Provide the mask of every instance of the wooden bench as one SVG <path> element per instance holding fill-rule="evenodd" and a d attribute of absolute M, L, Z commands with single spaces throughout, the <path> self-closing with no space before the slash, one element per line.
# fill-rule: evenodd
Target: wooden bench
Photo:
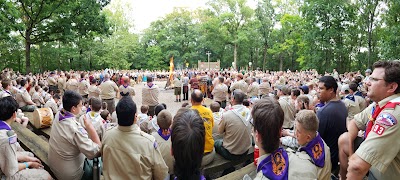
<path fill-rule="evenodd" d="M 48 142 L 47 142 L 37 135 L 25 127 L 24 127 L 20 124 L 15 122 L 11 124 L 12 129 L 14 130 L 17 135 L 18 140 L 20 144 L 26 151 L 30 151 L 31 152 L 39 159 L 40 159 L 46 170 L 54 177 L 48 165 L 48 156 L 49 146 Z"/>
<path fill-rule="evenodd" d="M 211 163 L 207 165 L 203 168 L 203 172 L 205 176 L 215 173 L 220 172 L 231 167 L 241 164 L 245 163 L 247 161 L 253 161 L 254 157 L 254 150 L 255 149 L 251 148 L 246 156 L 245 156 L 240 159 L 231 161 L 229 160 L 224 159 L 222 156 L 216 153 L 215 157 L 212 163 Z"/>
<path fill-rule="evenodd" d="M 246 174 L 250 176 L 253 180 L 255 178 L 256 174 L 256 165 L 255 167 L 254 163 L 252 163 L 240 169 L 226 175 L 216 179 L 217 180 L 242 180 L 243 178 Z"/>

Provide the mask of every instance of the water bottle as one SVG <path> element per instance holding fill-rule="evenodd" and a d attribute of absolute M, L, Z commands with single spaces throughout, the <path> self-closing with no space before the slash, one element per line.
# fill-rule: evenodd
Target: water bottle
<path fill-rule="evenodd" d="M 99 162 L 98 158 L 94 158 L 93 161 L 93 180 L 100 180 L 101 173 L 100 171 Z"/>
<path fill-rule="evenodd" d="M 259 157 L 259 148 L 256 144 L 254 147 L 254 165 L 257 166 L 257 162 Z"/>

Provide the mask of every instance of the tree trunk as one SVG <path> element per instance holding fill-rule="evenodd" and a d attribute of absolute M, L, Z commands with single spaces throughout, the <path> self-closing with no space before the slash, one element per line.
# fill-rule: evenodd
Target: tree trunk
<path fill-rule="evenodd" d="M 267 51 L 268 45 L 266 44 L 264 44 L 263 53 L 263 62 L 262 69 L 264 73 L 265 71 L 265 67 L 267 55 Z"/>
<path fill-rule="evenodd" d="M 25 58 L 26 62 L 25 60 L 26 68 L 25 70 L 27 75 L 28 74 L 31 72 L 30 53 L 31 47 L 31 38 L 30 40 L 31 29 L 27 29 L 25 32 Z"/>
<path fill-rule="evenodd" d="M 283 60 L 282 55 L 279 56 L 280 62 L 279 67 L 279 71 L 282 71 L 283 69 Z"/>
<path fill-rule="evenodd" d="M 236 66 L 237 68 L 237 45 L 235 42 L 234 47 L 234 67 L 232 67 L 236 70 L 237 70 Z"/>

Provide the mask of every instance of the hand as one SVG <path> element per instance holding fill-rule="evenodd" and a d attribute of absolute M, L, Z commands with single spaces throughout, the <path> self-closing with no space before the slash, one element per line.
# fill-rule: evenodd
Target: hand
<path fill-rule="evenodd" d="M 41 164 L 36 162 L 29 162 L 28 164 L 30 168 L 38 169 L 42 169 L 45 167 Z"/>
<path fill-rule="evenodd" d="M 92 126 L 92 124 L 91 120 L 90 120 L 84 115 L 83 114 L 84 125 L 87 129 L 88 127 Z"/>
<path fill-rule="evenodd" d="M 34 157 L 27 156 L 26 159 L 27 162 L 35 162 L 41 164 L 41 162 L 38 158 Z"/>

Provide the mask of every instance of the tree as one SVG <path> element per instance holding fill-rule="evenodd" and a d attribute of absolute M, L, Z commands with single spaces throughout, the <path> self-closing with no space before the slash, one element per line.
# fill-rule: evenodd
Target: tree
<path fill-rule="evenodd" d="M 265 0 L 263 1 L 259 1 L 256 9 L 256 13 L 255 13 L 258 20 L 260 21 L 261 25 L 259 29 L 260 34 L 262 35 L 263 49 L 263 64 L 262 69 L 264 72 L 266 62 L 268 47 L 269 49 L 269 40 L 271 36 L 270 35 L 272 31 L 275 24 L 275 15 L 274 8 L 271 2 L 271 0 Z"/>
<path fill-rule="evenodd" d="M 15 15 L 21 18 L 9 18 L 6 22 L 6 26 L 11 25 L 13 31 L 19 32 L 25 41 L 25 55 L 26 71 L 27 73 L 31 72 L 31 63 L 30 59 L 31 51 L 31 45 L 38 44 L 45 42 L 60 41 L 66 41 L 72 39 L 77 36 L 85 35 L 91 32 L 106 32 L 108 26 L 106 25 L 105 16 L 100 13 L 101 8 L 108 4 L 110 0 L 80 0 L 76 1 L 68 0 L 19 0 L 15 1 L 6 1 L 10 6 L 4 11 L 5 15 L 13 17 Z"/>

